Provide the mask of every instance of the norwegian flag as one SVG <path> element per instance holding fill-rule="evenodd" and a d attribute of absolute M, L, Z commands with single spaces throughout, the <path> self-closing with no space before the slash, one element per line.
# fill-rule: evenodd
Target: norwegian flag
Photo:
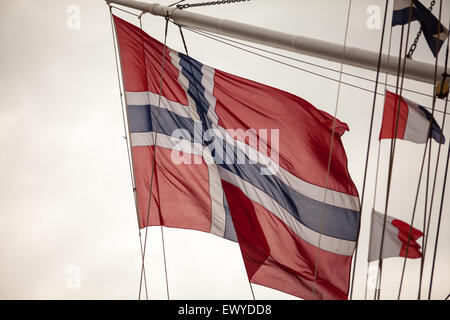
<path fill-rule="evenodd" d="M 348 128 L 346 124 L 319 110 L 306 101 L 289 93 L 211 68 L 185 55 L 166 47 L 162 89 L 159 97 L 164 46 L 137 27 L 114 16 L 115 25 L 121 59 L 137 198 L 140 228 L 155 225 L 204 231 L 239 243 L 250 281 L 306 299 L 346 299 L 349 287 L 350 266 L 359 224 L 359 199 L 357 190 L 348 173 L 346 156 L 340 137 Z M 332 134 L 334 138 L 331 163 L 328 176 L 327 172 Z M 149 200 L 153 158 L 156 154 L 150 201 Z"/>

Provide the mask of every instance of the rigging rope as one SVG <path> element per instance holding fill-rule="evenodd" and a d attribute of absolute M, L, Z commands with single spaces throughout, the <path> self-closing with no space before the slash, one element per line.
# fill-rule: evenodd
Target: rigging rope
<path fill-rule="evenodd" d="M 405 269 L 407 258 L 408 253 L 409 245 L 411 238 L 412 230 L 412 226 L 414 222 L 417 205 L 418 197 L 420 189 L 421 182 L 425 160 L 427 152 L 427 147 L 430 143 L 431 145 L 431 140 L 427 139 L 426 143 L 424 148 L 423 157 L 420 170 L 418 183 L 416 191 L 415 199 L 414 203 L 412 216 L 411 218 L 409 231 L 407 244 L 406 247 L 404 260 L 402 270 L 400 281 L 399 290 L 397 298 L 398 301 L 400 299 L 403 282 Z"/>
<path fill-rule="evenodd" d="M 166 43 L 167 43 L 168 25 L 169 18 L 166 12 L 165 23 L 164 44 L 163 48 L 162 63 L 161 75 L 160 79 L 158 101 L 156 119 L 156 127 L 154 131 L 153 139 L 154 143 L 154 148 L 150 181 L 149 195 L 146 219 L 146 226 L 144 244 L 144 259 L 142 263 L 141 270 L 141 284 L 142 282 L 142 275 L 145 270 L 145 257 L 147 242 L 148 228 L 151 206 L 151 201 L 153 184 L 153 180 L 155 172 L 156 160 L 157 142 L 159 125 L 160 107 L 162 92 L 164 70 L 165 64 L 165 60 L 167 48 Z M 164 264 L 166 285 L 166 289 L 168 300 L 170 300 L 168 281 L 165 248 L 163 231 L 163 227 L 161 224 L 161 232 Z M 145 70 L 146 82 L 148 78 L 146 63 L 145 48 L 143 40 L 143 36 L 141 32 L 142 40 L 142 45 L 144 58 Z M 139 18 L 141 31 L 143 32 L 141 16 L 145 13 L 142 13 Z M 162 222 L 162 218 L 160 212 L 159 213 L 160 222 Z M 152 114 L 150 119 L 153 120 Z"/>
<path fill-rule="evenodd" d="M 140 15 L 127 10 L 114 6 L 112 6 L 108 1 L 107 4 L 108 4 L 110 8 L 114 8 L 115 9 L 126 13 L 132 15 L 136 17 L 140 17 L 138 16 Z"/>
<path fill-rule="evenodd" d="M 374 293 L 374 301 L 378 297 L 379 299 L 381 287 L 382 265 L 382 261 L 381 257 L 382 251 L 382 247 L 380 244 L 380 249 L 378 263 L 377 277 L 376 282 L 377 286 Z M 404 25 L 402 25 L 401 31 L 399 52 L 398 63 L 397 77 L 396 86 L 396 95 L 398 92 L 398 88 L 400 75 L 401 57 L 401 53 L 403 45 L 403 43 Z M 385 227 L 386 226 L 386 222 L 387 214 L 385 209 L 384 215 L 382 232 L 381 239 L 381 244 L 383 244 Z M 392 160 L 392 142 L 391 140 L 390 157 L 390 164 Z M 398 119 L 397 118 L 396 123 L 398 123 Z M 389 179 L 389 173 L 388 175 L 388 181 Z M 388 184 L 388 189 L 389 187 L 389 182 Z"/>
<path fill-rule="evenodd" d="M 377 162 L 375 175 L 374 194 L 374 198 L 372 206 L 372 211 L 370 212 L 371 216 L 371 222 L 370 227 L 372 226 L 372 222 L 373 212 L 375 209 L 377 197 L 378 180 L 379 172 L 380 156 L 381 144 L 379 140 L 378 144 L 377 157 Z M 387 60 L 386 65 L 390 65 L 389 64 L 391 53 L 392 37 L 393 27 L 391 23 L 390 28 L 390 30 L 388 50 Z M 365 289 L 364 300 L 368 299 L 367 298 L 367 285 L 369 272 L 368 270 L 370 262 L 368 262 L 366 269 L 366 274 Z M 386 92 L 388 84 L 387 86 L 389 74 L 385 72 L 385 77 L 384 86 Z M 370 242 L 371 234 L 372 230 L 370 230 L 369 236 L 369 240 Z M 376 283 L 375 288 L 380 284 Z"/>
<path fill-rule="evenodd" d="M 180 27 L 191 32 L 237 49 L 286 66 L 332 81 L 339 82 L 339 80 L 331 77 L 290 64 L 264 55 L 232 44 L 225 41 L 232 42 L 261 51 L 289 59 L 323 69 L 339 73 L 339 70 L 323 66 L 280 54 L 267 50 L 249 45 L 238 41 L 222 37 L 190 27 L 182 26 Z M 341 81 L 342 84 L 364 91 L 371 93 L 373 93 L 373 88 L 372 90 L 347 82 Z M 375 80 L 344 72 L 342 74 L 375 83 Z M 402 90 L 429 97 L 433 96 L 414 90 L 405 88 Z M 384 96 L 384 92 L 377 92 L 378 95 Z M 443 113 L 443 111 L 435 109 L 438 112 Z M 387 85 L 390 87 L 394 88 L 394 85 Z M 430 106 L 426 108 L 431 110 Z M 173 23 L 177 26 L 180 25 Z"/>
<path fill-rule="evenodd" d="M 340 73 L 340 71 L 335 69 L 318 64 L 285 55 L 272 51 L 254 46 L 238 41 L 217 35 L 206 31 L 188 27 L 182 26 L 192 32 L 199 34 L 225 44 L 232 46 L 228 43 L 214 39 L 214 37 L 222 40 L 231 42 L 254 49 L 277 56 L 281 57 L 305 64 L 309 65 L 336 73 Z M 374 83 L 376 82 L 375 80 L 354 74 L 347 72 L 342 71 L 342 74 L 348 76 L 367 81 Z M 421 95 L 428 97 L 433 97 L 432 95 L 407 88 L 403 88 L 403 90 L 409 92 Z M 282 62 L 283 61 L 276 60 L 276 62 L 308 72 L 327 78 L 328 77 L 313 73 L 308 70 L 301 69 L 295 66 L 290 65 Z M 372 93 L 374 91 L 360 87 L 356 87 L 358 88 Z M 254 52 L 248 51 L 244 49 L 237 47 L 237 48 L 254 54 Z M 395 86 L 387 84 L 390 88 L 395 88 Z M 339 80 L 331 78 L 330 80 L 337 81 Z M 345 82 L 342 82 L 344 84 L 351 85 Z M 384 92 L 377 94 L 384 95 Z M 265 56 L 261 57 L 269 58 Z"/>
<path fill-rule="evenodd" d="M 428 299 L 430 301 L 433 282 L 434 273 L 436 257 L 438 244 L 440 227 L 441 222 L 443 205 L 444 201 L 446 185 L 447 180 L 449 163 L 450 153 L 450 142 L 449 144 L 446 163 L 445 172 L 442 191 L 440 207 L 437 227 L 435 244 L 434 249 L 432 266 L 430 283 L 429 288 Z M 446 104 L 448 101 L 448 95 L 446 98 Z"/>
<path fill-rule="evenodd" d="M 382 256 L 386 226 L 390 191 L 392 174 L 394 158 L 395 154 L 396 138 L 391 139 L 391 148 L 388 173 L 388 178 L 386 196 L 386 201 L 384 213 L 383 225 L 381 237 L 379 257 L 378 262 L 379 270 L 380 288 L 375 290 L 375 295 L 374 299 L 380 300 L 381 290 L 382 268 L 383 261 Z M 408 23 L 406 38 L 405 51 L 403 62 L 402 74 L 400 75 L 401 58 L 402 54 L 401 53 L 403 45 L 403 41 L 404 25 L 402 25 L 401 34 L 401 41 L 399 51 L 397 77 L 397 85 L 396 92 L 401 97 L 403 88 L 405 68 L 406 64 L 406 49 L 408 45 L 409 36 L 410 32 L 410 26 L 412 15 L 412 0 L 411 0 L 410 5 Z M 399 119 L 400 112 L 397 113 L 393 138 L 397 136 L 398 127 Z M 399 99 L 398 104 L 396 110 L 400 110 L 400 104 L 401 100 Z M 398 90 L 399 80 L 400 82 L 400 93 Z M 378 281 L 378 274 L 377 279 Z"/>
<path fill-rule="evenodd" d="M 276 55 L 308 64 L 315 66 L 321 67 L 333 71 L 338 72 L 336 70 L 312 64 L 301 60 L 286 56 L 253 46 L 236 41 L 214 35 L 214 36 L 205 32 L 199 31 L 199 30 L 187 27 L 182 27 L 189 31 L 222 43 L 230 46 L 261 57 L 292 67 L 296 69 L 314 74 L 318 76 L 326 78 L 333 81 L 338 81 L 338 80 L 309 71 L 298 67 L 263 55 L 231 44 L 227 42 L 219 40 L 220 39 L 226 40 L 232 42 L 266 52 Z M 406 89 L 402 87 L 402 90 L 409 91 L 430 97 L 434 96 L 415 91 Z M 340 82 L 366 91 L 372 92 L 370 90 L 350 84 L 344 82 Z M 436 112 L 447 114 L 446 110 L 444 111 L 439 110 L 435 109 Z M 372 81 L 374 80 L 364 78 L 364 80 Z M 359 77 L 351 74 L 347 74 L 347 75 Z M 396 92 L 398 89 L 398 82 L 397 87 Z M 378 92 L 377 92 L 377 94 L 383 94 Z M 387 73 L 386 75 L 386 81 L 387 79 Z M 431 107 L 426 109 L 432 109 Z M 346 74 L 344 71 L 343 74 Z M 403 78 L 402 83 L 403 85 Z M 400 63 L 400 57 L 399 60 Z"/>
<path fill-rule="evenodd" d="M 379 168 L 380 158 L 380 153 L 381 145 L 379 142 L 378 144 L 377 161 L 375 177 L 375 181 L 374 198 L 373 202 L 372 211 L 370 212 L 371 216 L 371 220 L 370 227 L 372 226 L 373 216 L 373 212 L 375 208 L 376 202 L 378 179 Z M 366 274 L 365 289 L 364 300 L 368 299 L 367 298 L 367 286 L 369 271 L 369 266 L 370 262 L 368 262 L 366 269 Z M 369 237 L 369 242 L 371 238 L 371 234 L 372 230 L 370 230 Z M 378 285 L 376 283 L 375 287 Z"/>
<path fill-rule="evenodd" d="M 137 199 L 134 176 L 132 166 L 132 158 L 129 143 L 127 126 L 128 128 L 128 121 L 126 120 L 125 113 L 126 113 L 123 100 L 124 98 L 123 92 L 120 79 L 119 62 L 118 53 L 117 55 L 118 50 L 116 42 L 117 40 L 115 33 L 114 25 L 113 21 L 112 8 L 119 9 L 112 6 L 108 3 L 110 11 L 111 27 L 113 39 L 115 59 L 118 82 L 121 104 L 123 122 L 126 141 L 127 151 L 131 182 L 136 211 L 137 223 L 139 239 L 141 256 L 142 261 L 144 261 L 144 258 L 142 242 L 141 231 L 139 227 L 139 217 L 138 212 Z M 143 277 L 145 280 L 145 292 L 148 300 L 148 293 L 146 281 L 145 269 L 143 273 Z M 140 284 L 139 292 L 138 296 L 140 300 L 141 294 L 142 284 Z M 128 12 L 132 15 L 134 13 Z"/>
<path fill-rule="evenodd" d="M 169 5 L 168 7 L 171 7 L 180 3 L 184 2 L 186 0 L 182 0 L 178 1 Z"/>
<path fill-rule="evenodd" d="M 428 154 L 427 176 L 426 183 L 425 197 L 424 214 L 423 219 L 422 234 L 423 232 L 422 241 L 422 252 L 424 251 L 425 235 L 426 229 L 428 201 L 429 188 L 429 184 L 431 165 L 432 144 L 431 138 L 430 140 Z M 422 282 L 422 278 L 424 266 L 424 255 L 422 254 L 420 266 L 419 278 L 418 299 L 420 301 Z M 430 136 L 431 134 L 431 126 L 430 124 L 429 131 Z M 439 162 L 439 158 L 437 158 L 436 162 Z M 444 131 L 444 127 L 440 127 L 443 129 Z M 431 208 L 431 204 L 430 202 L 430 206 Z M 408 240 L 408 244 L 409 246 L 409 242 Z M 399 295 L 400 297 L 400 293 L 399 291 Z M 445 114 L 444 117 L 445 119 Z M 431 125 L 431 120 L 430 123 Z"/>
<path fill-rule="evenodd" d="M 324 213 L 326 200 L 328 189 L 330 171 L 331 167 L 332 155 L 333 148 L 336 123 L 336 119 L 339 103 L 342 75 L 342 71 L 344 64 L 345 51 L 347 39 L 349 22 L 352 3 L 352 0 L 349 0 L 345 33 L 341 59 L 339 80 L 338 85 L 335 105 L 335 109 L 333 118 L 331 139 L 330 144 L 330 148 L 327 168 L 325 189 L 321 214 L 321 222 L 320 226 L 319 233 L 318 245 L 316 251 L 316 255 L 314 271 L 313 285 L 312 294 L 312 298 L 314 299 L 317 287 L 317 277 L 319 261 L 321 241 L 323 229 L 324 219 Z"/>
<path fill-rule="evenodd" d="M 415 214 L 416 210 L 417 200 L 419 192 L 420 186 L 424 163 L 427 145 L 425 145 L 424 156 L 422 163 L 419 180 L 417 188 L 414 207 L 410 225 L 408 237 L 408 241 L 406 247 L 402 270 L 400 285 L 398 295 L 398 299 L 400 299 L 406 264 L 408 251 L 409 249 Z M 432 123 L 434 115 L 434 110 L 437 97 L 435 93 L 433 96 L 432 110 L 431 117 L 429 121 L 428 130 L 427 129 L 428 135 L 427 144 L 431 145 L 431 135 Z M 438 64 L 437 45 L 436 47 L 435 69 L 434 76 L 434 91 L 436 91 L 437 68 Z M 425 197 L 425 202 L 424 223 L 426 220 L 426 216 L 428 193 L 428 181 L 427 181 Z M 442 9 L 442 0 L 440 2 L 439 18 L 438 29 L 439 34 Z M 422 257 L 421 264 L 421 268 L 420 275 L 421 275 L 423 271 L 423 255 Z M 421 281 L 419 281 L 419 298 L 420 300 Z M 429 152 L 429 158 L 431 155 L 431 146 Z M 436 43 L 440 39 L 436 38 Z M 441 86 L 441 95 L 442 91 L 443 86 Z M 428 167 L 430 166 L 430 159 Z M 425 224 L 423 228 L 425 231 Z M 439 161 L 439 158 L 436 160 Z M 420 276 L 420 280 L 422 277 Z"/>
<path fill-rule="evenodd" d="M 444 182 L 442 190 L 441 201 L 438 220 L 436 236 L 433 258 L 431 277 L 430 282 L 429 289 L 428 300 L 430 300 L 433 281 L 434 270 L 435 266 L 435 262 L 437 251 L 440 227 L 442 212 L 443 205 L 445 193 L 446 182 L 447 178 L 449 161 L 450 153 L 450 142 L 449 144 L 446 167 L 445 170 Z M 447 45 L 445 65 L 445 70 L 443 75 L 443 84 L 447 76 L 447 71 L 449 52 L 449 41 L 447 38 Z M 448 95 L 446 95 L 445 109 L 447 109 L 448 101 Z M 437 169 L 439 162 L 439 157 L 438 156 L 436 167 L 435 176 L 436 178 Z M 432 197 L 433 199 L 436 179 L 433 184 L 433 188 Z M 427 229 L 427 241 L 428 237 L 428 233 L 430 222 L 429 220 Z M 443 86 L 441 84 L 441 93 L 442 95 Z M 429 218 L 430 220 L 431 214 L 431 207 L 430 212 Z M 450 27 L 450 20 L 449 22 L 449 29 Z M 445 122 L 445 116 L 443 120 Z M 442 138 L 442 134 L 440 140 L 440 142 Z M 441 5 L 442 7 L 442 0 Z"/>
<path fill-rule="evenodd" d="M 359 220 L 357 236 L 355 247 L 355 251 L 351 282 L 350 301 L 353 295 L 354 281 L 356 266 L 358 249 L 359 237 L 361 225 L 363 205 L 364 203 L 364 198 L 368 168 L 368 163 L 370 151 L 371 142 L 374 117 L 376 102 L 378 82 L 380 72 L 383 47 L 385 30 L 389 0 L 386 0 L 385 11 L 384 15 L 383 26 L 381 36 L 379 53 L 377 66 L 377 70 L 375 84 L 372 108 L 369 131 L 368 144 L 366 154 L 365 167 L 364 172 L 363 185 L 361 199 L 359 214 L 360 215 Z M 386 74 L 386 80 L 387 78 L 387 72 Z"/>
<path fill-rule="evenodd" d="M 428 223 L 424 215 L 424 228 L 422 246 L 421 270 L 420 274 L 419 283 L 419 298 L 420 300 L 421 288 L 423 279 L 423 272 L 426 250 L 428 242 L 429 226 L 430 226 L 432 211 L 436 182 L 438 169 L 439 167 L 442 142 L 443 135 L 441 134 L 439 138 L 439 143 L 437 156 L 434 176 L 431 196 L 430 203 L 430 207 L 428 217 Z M 449 41 L 447 41 L 447 47 L 445 61 L 445 67 L 443 72 L 446 72 L 448 64 L 449 48 Z M 441 127 L 443 133 L 446 118 L 444 113 L 443 119 Z M 445 73 L 442 75 L 442 84 L 446 81 L 447 74 Z M 445 105 L 444 109 L 447 110 L 447 104 L 448 100 L 446 99 Z M 441 96 L 443 92 L 443 86 L 441 86 L 440 91 Z M 426 226 L 426 232 L 425 229 L 425 224 Z M 450 21 L 449 26 L 450 28 Z"/>
<path fill-rule="evenodd" d="M 434 175 L 433 184 L 433 188 L 431 192 L 431 206 L 433 203 L 434 193 L 436 184 L 437 174 L 438 169 L 439 161 L 437 161 L 435 170 Z M 427 245 L 429 227 L 430 227 L 431 210 L 432 208 L 430 206 L 430 212 L 428 216 L 427 230 L 425 240 L 425 249 Z M 445 70 L 447 70 L 448 63 L 449 49 L 449 41 L 447 41 L 447 51 L 445 57 Z M 448 75 L 443 73 L 442 78 L 443 76 L 443 81 L 445 81 Z M 441 144 L 439 144 L 438 155 L 438 160 L 441 149 Z M 442 129 L 445 123 L 445 116 L 442 122 Z M 442 140 L 442 135 L 440 138 L 440 143 Z M 447 102 L 446 100 L 445 109 L 447 106 Z M 442 92 L 442 87 L 441 89 L 441 94 Z M 449 22 L 449 26 L 450 28 L 450 24 Z"/>

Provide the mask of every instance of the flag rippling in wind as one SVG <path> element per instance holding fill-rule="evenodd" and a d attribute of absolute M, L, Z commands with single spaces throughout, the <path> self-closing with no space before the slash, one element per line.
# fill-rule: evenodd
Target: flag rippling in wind
<path fill-rule="evenodd" d="M 387 216 L 384 231 L 383 250 L 381 254 L 381 259 L 392 257 L 398 257 L 419 258 L 423 256 L 420 250 L 421 246 L 417 242 L 417 240 L 424 235 L 420 230 L 412 227 L 404 221 Z M 384 219 L 384 215 L 373 210 L 372 215 L 371 231 L 368 260 L 370 262 L 380 259 L 381 240 L 383 232 Z"/>
<path fill-rule="evenodd" d="M 421 3 L 417 0 L 412 0 L 412 4 L 411 21 L 419 20 L 424 35 L 430 49 L 435 57 L 448 36 L 448 31 L 430 11 Z M 411 0 L 394 0 L 394 6 L 392 26 L 408 24 L 410 15 Z M 438 33 L 438 27 L 440 31 Z"/>
<path fill-rule="evenodd" d="M 348 173 L 346 154 L 340 137 L 348 128 L 346 124 L 319 110 L 306 101 L 289 93 L 214 69 L 169 48 L 165 52 L 162 92 L 159 96 L 164 45 L 149 36 L 135 26 L 115 16 L 115 26 L 121 59 L 136 188 L 140 228 L 156 225 L 205 231 L 239 243 L 250 282 L 270 287 L 309 300 L 314 289 L 317 299 L 346 299 L 349 287 L 350 266 L 359 224 L 359 199 L 357 190 Z M 333 123 L 335 130 L 331 164 L 328 176 L 327 172 Z M 156 153 L 156 160 L 150 197 L 152 162 Z"/>
<path fill-rule="evenodd" d="M 417 143 L 425 143 L 430 135 L 436 142 L 444 144 L 445 142 L 445 138 L 440 127 L 430 112 L 424 107 L 414 102 L 389 91 L 386 91 L 385 98 L 382 124 L 379 139 L 391 139 L 396 138 Z M 432 132 L 428 133 L 430 128 Z M 430 118 L 431 122 L 431 129 L 430 126 Z"/>

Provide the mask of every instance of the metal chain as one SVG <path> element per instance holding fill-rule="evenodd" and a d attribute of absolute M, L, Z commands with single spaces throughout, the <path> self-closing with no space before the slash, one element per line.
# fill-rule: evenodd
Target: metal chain
<path fill-rule="evenodd" d="M 227 4 L 234 3 L 249 1 L 251 0 L 220 0 L 218 1 L 213 1 L 197 3 L 187 4 L 178 4 L 176 7 L 179 9 L 184 9 L 192 7 L 208 6 L 213 5 Z"/>
<path fill-rule="evenodd" d="M 420 28 L 413 43 L 412 44 L 406 57 L 409 59 L 412 59 L 412 56 L 417 46 L 418 41 L 422 33 L 422 27 L 420 27 Z M 432 0 L 429 8 L 427 9 L 431 12 L 435 4 L 435 0 Z"/>

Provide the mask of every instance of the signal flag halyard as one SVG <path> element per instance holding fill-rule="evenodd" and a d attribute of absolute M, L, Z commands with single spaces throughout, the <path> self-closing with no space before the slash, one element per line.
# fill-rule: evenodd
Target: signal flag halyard
<path fill-rule="evenodd" d="M 357 190 L 347 170 L 347 157 L 340 137 L 349 128 L 346 124 L 319 110 L 306 101 L 289 93 L 211 68 L 185 55 L 166 47 L 161 101 L 158 109 L 159 90 L 164 46 L 134 25 L 114 16 L 115 27 L 119 46 L 126 98 L 138 206 L 139 226 L 145 228 L 149 211 L 148 225 L 160 225 L 198 230 L 239 242 L 248 276 L 251 282 L 270 287 L 306 299 L 346 299 L 349 288 L 350 265 L 356 242 L 359 223 L 359 199 Z M 327 180 L 327 171 L 333 123 L 335 127 L 331 164 Z M 152 160 L 156 152 L 156 160 L 151 197 L 149 201 Z M 316 260 L 318 261 L 316 278 L 314 277 Z"/>

